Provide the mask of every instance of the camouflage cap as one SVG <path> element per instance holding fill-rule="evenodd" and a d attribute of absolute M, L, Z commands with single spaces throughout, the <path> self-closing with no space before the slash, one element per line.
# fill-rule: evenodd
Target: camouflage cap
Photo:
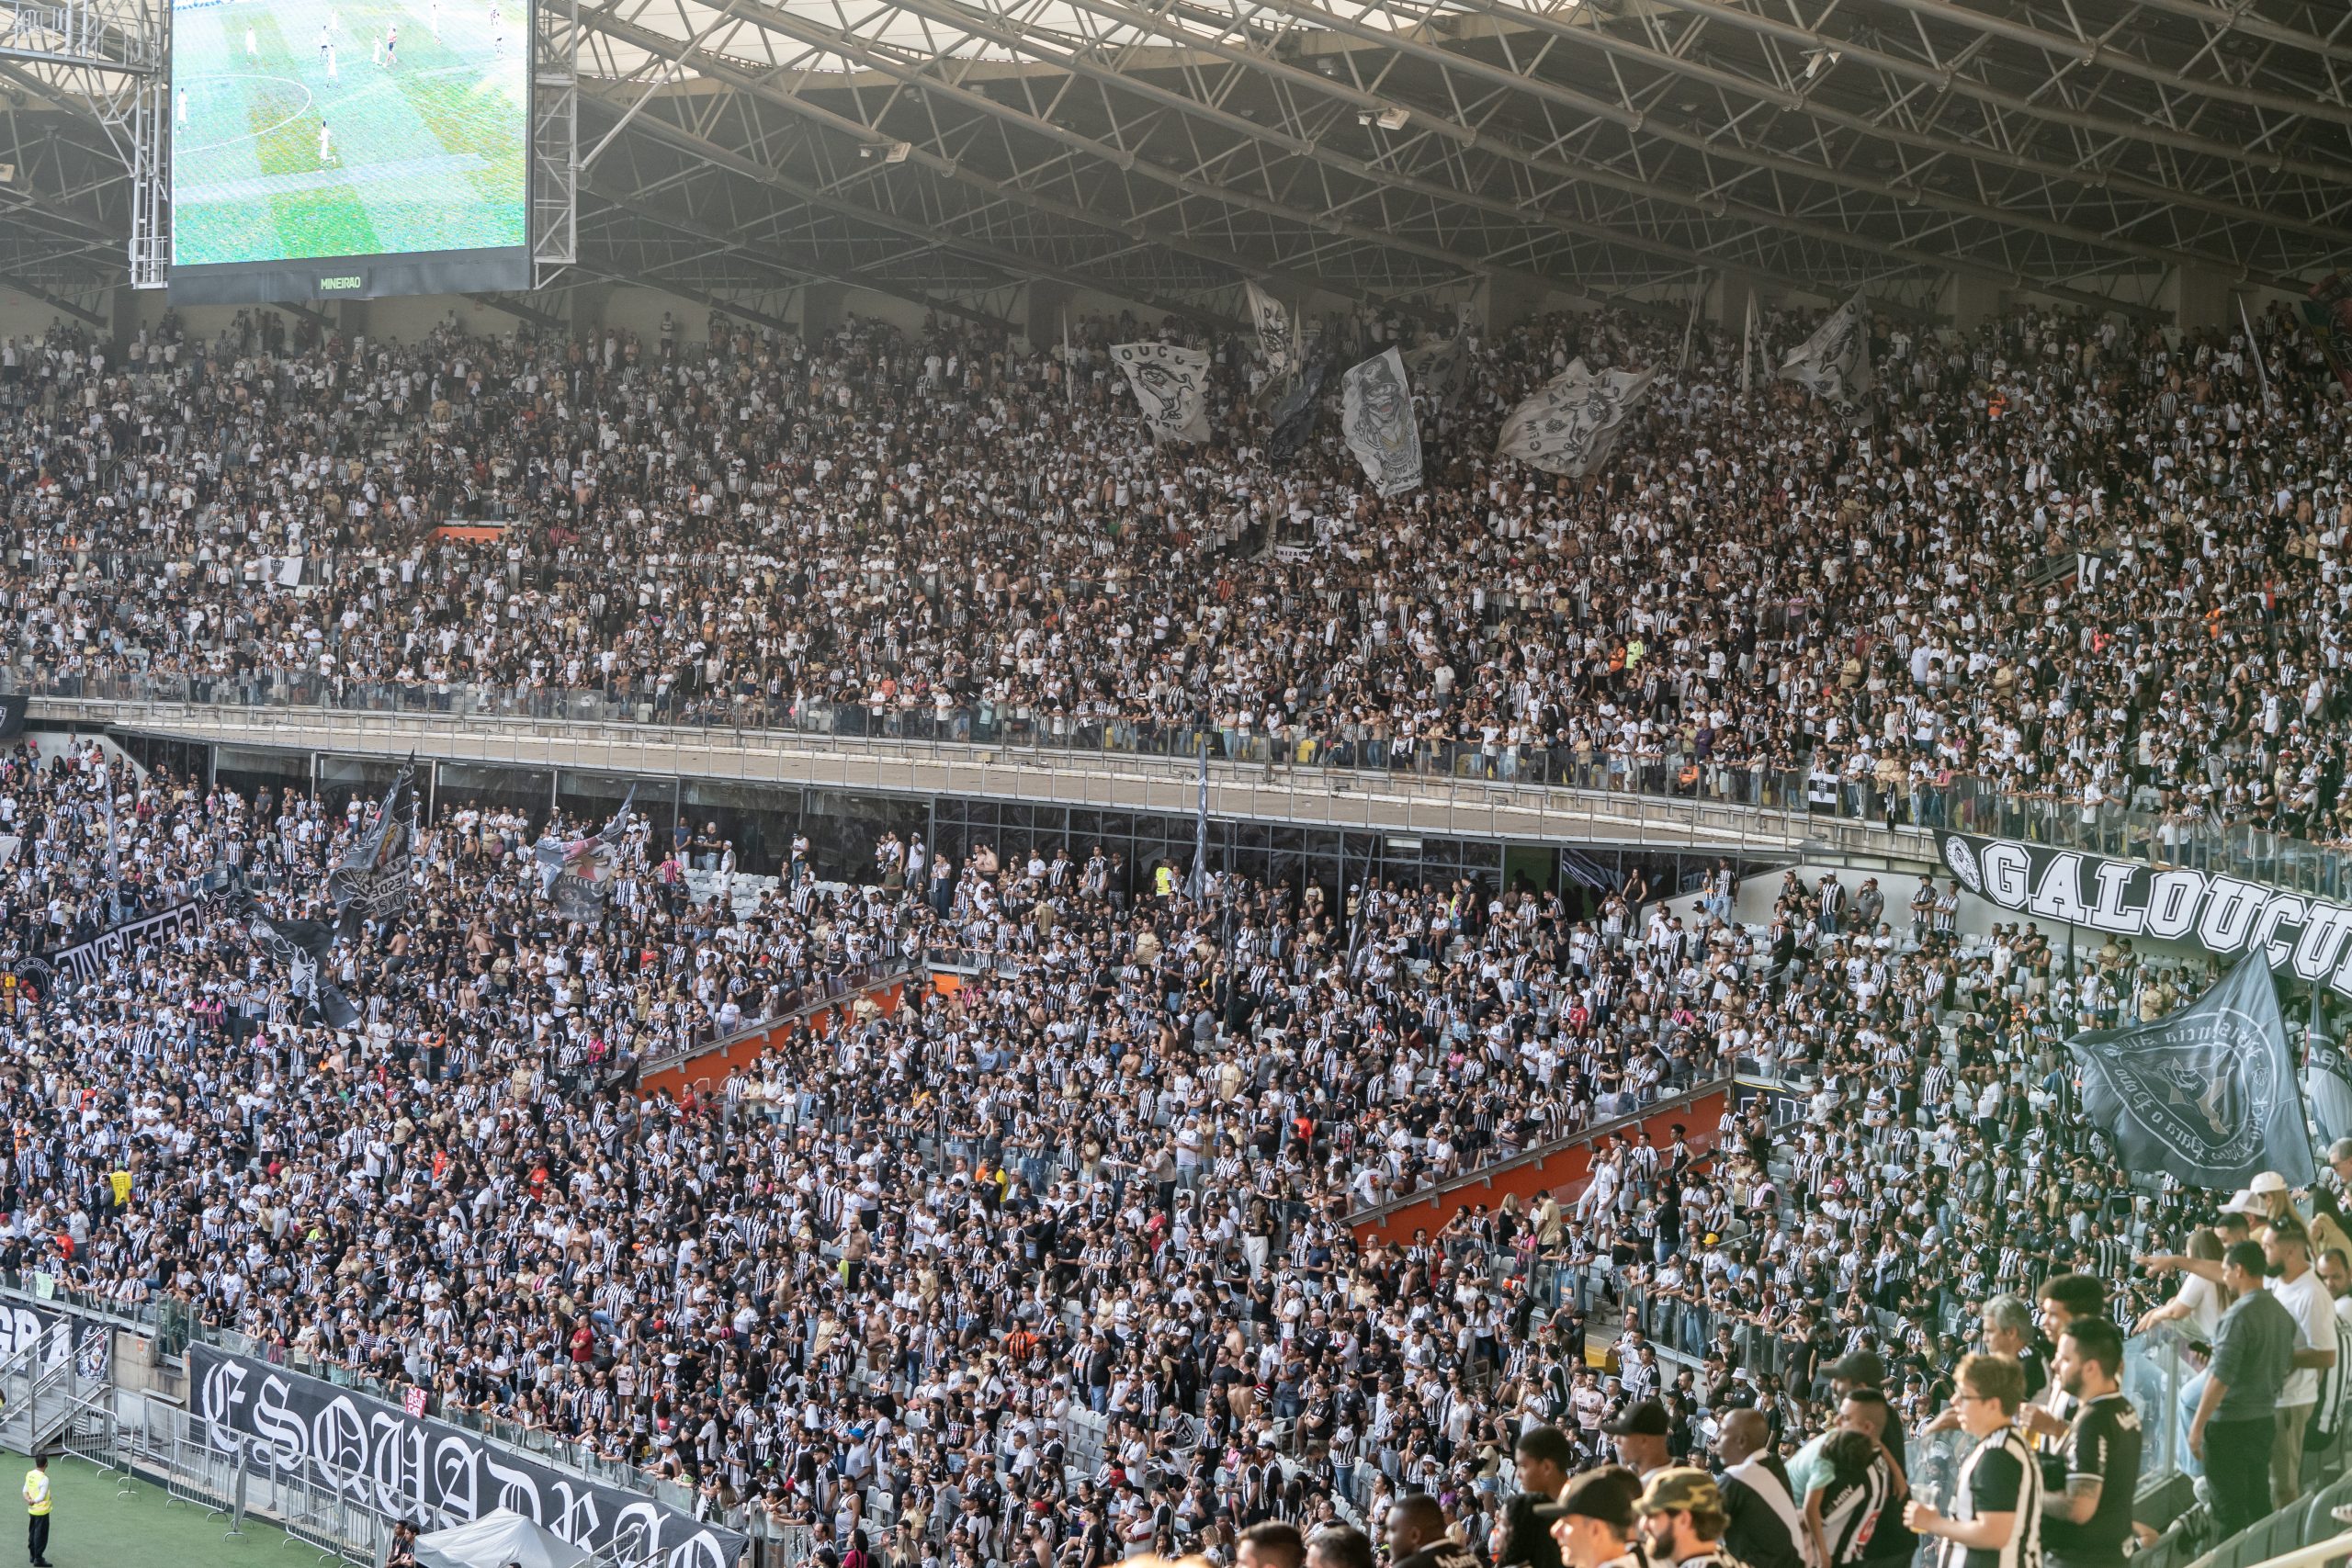
<path fill-rule="evenodd" d="M 1707 1471 L 1689 1466 L 1668 1467 L 1651 1473 L 1635 1506 L 1637 1512 L 1644 1515 L 1674 1511 L 1702 1511 L 1722 1513 L 1724 1506 L 1719 1484 Z"/>

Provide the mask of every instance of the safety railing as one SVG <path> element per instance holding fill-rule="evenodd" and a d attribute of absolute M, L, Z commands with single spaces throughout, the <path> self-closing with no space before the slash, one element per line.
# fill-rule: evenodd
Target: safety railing
<path fill-rule="evenodd" d="M 1198 758 L 1114 750 L 1035 750 L 947 742 L 847 739 L 819 732 L 602 723 L 583 719 L 462 718 L 313 707 L 293 725 L 285 710 L 104 699 L 41 698 L 32 712 L 37 722 L 135 729 L 221 744 L 399 758 L 413 754 L 448 762 L 704 781 L 994 797 L 1003 802 L 1188 814 L 1194 808 Z M 1590 839 L 1698 845 L 1725 853 L 1806 850 L 1922 860 L 1929 850 L 1916 833 L 1902 842 L 1881 823 L 1808 817 L 1713 799 L 1425 774 L 1300 768 L 1219 760 L 1209 764 L 1215 812 L 1304 826 L 1393 834 L 1530 839 Z"/>
<path fill-rule="evenodd" d="M 1946 773 L 1926 782 L 1850 770 L 1850 757 L 1823 752 L 1801 763 L 1712 752 L 1668 737 L 1653 750 L 1623 755 L 1573 747 L 1392 735 L 1364 724 L 1304 721 L 1270 730 L 1245 723 L 1209 726 L 1041 710 L 1012 704 L 915 705 L 903 698 L 849 705 L 763 693 L 724 695 L 477 683 L 369 682 L 290 671 L 229 678 L 154 671 L 65 674 L 18 666 L 0 671 L 0 688 L 55 701 L 177 704 L 203 709 L 290 708 L 451 719 L 529 720 L 686 731 L 711 744 L 742 733 L 852 744 L 885 751 L 967 758 L 977 750 L 1012 751 L 1027 766 L 1052 768 L 1092 758 L 1130 765 L 1143 758 L 1186 763 L 1206 750 L 1213 763 L 1280 770 L 1370 787 L 1374 781 L 1441 781 L 1740 809 L 1778 818 L 1782 832 L 1804 836 L 1806 825 L 1957 829 L 2231 874 L 2316 895 L 2352 899 L 2352 851 L 2194 812 L 2136 809 L 2124 802 L 2006 791 L 1988 780 Z"/>

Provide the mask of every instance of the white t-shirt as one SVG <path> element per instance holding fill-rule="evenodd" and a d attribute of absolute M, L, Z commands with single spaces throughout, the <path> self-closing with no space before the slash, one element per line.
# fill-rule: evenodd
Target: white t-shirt
<path fill-rule="evenodd" d="M 2185 1275 L 2177 1299 L 2188 1303 L 2189 1312 L 2182 1325 L 2188 1337 L 2210 1344 L 2213 1339 L 2222 1310 L 2218 1287 L 2213 1281 L 2199 1275 L 2190 1273 Z"/>
<path fill-rule="evenodd" d="M 2295 1318 L 2298 1329 L 2296 1350 L 2335 1348 L 2335 1315 L 2333 1300 L 2314 1270 L 2307 1269 L 2301 1278 L 2291 1282 L 2278 1278 L 2267 1281 L 2267 1287 Z M 2319 1393 L 2319 1373 L 2312 1368 L 2297 1368 L 2290 1373 L 2277 1402 L 2281 1409 L 2316 1404 Z"/>

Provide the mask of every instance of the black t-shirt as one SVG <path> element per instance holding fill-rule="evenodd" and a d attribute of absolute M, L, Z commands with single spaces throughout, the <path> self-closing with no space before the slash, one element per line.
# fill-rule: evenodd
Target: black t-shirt
<path fill-rule="evenodd" d="M 2067 1478 L 2098 1477 L 2101 1483 L 2099 1500 L 2090 1520 L 2081 1525 L 2052 1514 L 2044 1524 L 2042 1538 L 2046 1550 L 2071 1563 L 2120 1562 L 2122 1543 L 2132 1533 L 2132 1508 L 2142 1461 L 2143 1437 L 2138 1414 L 2120 1393 L 2092 1399 L 2078 1409 L 2063 1453 Z"/>
<path fill-rule="evenodd" d="M 1900 1498 L 1891 1497 L 1882 1509 L 1867 1543 L 1866 1561 L 1878 1563 L 1908 1562 L 1917 1555 L 1918 1538 L 1903 1523 Z M 1889 1420 L 1881 1439 L 1894 1466 L 1907 1475 L 1908 1468 L 1905 1433 L 1900 1420 Z"/>
<path fill-rule="evenodd" d="M 1535 1517 L 1534 1509 L 1543 1499 L 1533 1494 L 1522 1494 L 1510 1499 L 1506 1510 L 1507 1535 L 1496 1561 L 1498 1568 L 1511 1568 L 1515 1564 L 1528 1564 L 1532 1568 L 1563 1568 L 1559 1548 L 1550 1532 L 1550 1522 Z"/>
<path fill-rule="evenodd" d="M 2047 1353 L 2037 1339 L 2026 1345 L 2019 1353 L 2018 1359 L 2025 1375 L 2027 1401 L 2036 1401 L 2049 1382 Z"/>

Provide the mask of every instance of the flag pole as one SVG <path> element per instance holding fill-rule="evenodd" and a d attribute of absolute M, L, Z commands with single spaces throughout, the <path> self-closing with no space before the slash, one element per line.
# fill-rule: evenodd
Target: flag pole
<path fill-rule="evenodd" d="M 1208 790 L 1208 733 L 1204 728 L 1198 739 L 1198 773 L 1195 830 L 1195 848 L 1191 895 L 1196 904 L 1204 900 L 1207 895 Z"/>
<path fill-rule="evenodd" d="M 1744 324 L 1741 374 L 1741 388 L 1744 396 L 1752 390 L 1751 359 L 1756 326 L 1756 310 L 1755 296 L 1752 290 L 1747 295 Z"/>
<path fill-rule="evenodd" d="M 2248 353 L 2253 358 L 2256 369 L 2266 411 L 2269 412 L 2272 394 L 2267 373 L 2267 367 L 2259 341 L 2247 311 L 2244 296 L 2240 294 L 2234 297 L 2248 342 Z"/>
<path fill-rule="evenodd" d="M 122 920 L 119 870 L 115 795 L 110 768 L 102 768 L 107 831 L 108 925 L 119 925 Z"/>

